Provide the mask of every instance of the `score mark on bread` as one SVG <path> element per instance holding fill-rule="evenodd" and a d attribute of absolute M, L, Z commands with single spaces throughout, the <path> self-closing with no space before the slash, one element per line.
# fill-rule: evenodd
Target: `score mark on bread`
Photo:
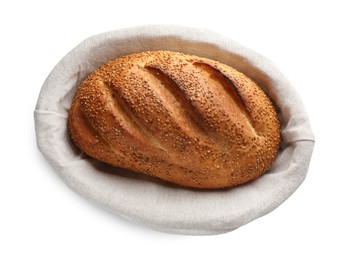
<path fill-rule="evenodd" d="M 211 189 L 230 187 L 244 183 L 257 178 L 269 169 L 278 151 L 280 143 L 280 127 L 278 117 L 273 105 L 261 88 L 245 75 L 226 65 L 209 59 L 167 51 L 153 51 L 128 55 L 107 63 L 89 75 L 79 87 L 69 112 L 68 128 L 74 143 L 89 156 L 109 164 L 152 176 L 180 185 L 189 187 Z"/>

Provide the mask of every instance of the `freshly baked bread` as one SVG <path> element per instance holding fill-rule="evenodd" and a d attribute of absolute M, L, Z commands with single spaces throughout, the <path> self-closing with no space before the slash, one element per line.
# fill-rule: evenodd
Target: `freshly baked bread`
<path fill-rule="evenodd" d="M 278 151 L 280 142 L 280 127 L 277 114 L 272 103 L 259 86 L 245 75 L 226 65 L 209 59 L 167 51 L 154 51 L 129 55 L 107 63 L 87 77 L 78 89 L 69 114 L 68 129 L 75 144 L 89 156 L 109 164 L 152 176 L 183 186 L 212 189 L 235 186 L 257 178 L 269 169 Z"/>

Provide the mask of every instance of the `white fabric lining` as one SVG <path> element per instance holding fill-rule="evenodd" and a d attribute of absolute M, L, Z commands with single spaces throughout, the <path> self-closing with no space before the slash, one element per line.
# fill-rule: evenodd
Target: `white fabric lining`
<path fill-rule="evenodd" d="M 289 82 L 279 70 L 267 59 L 231 40 L 209 31 L 175 26 L 145 26 L 112 31 L 91 37 L 80 44 L 64 57 L 53 70 L 43 85 L 34 114 L 38 147 L 56 171 L 68 185 L 78 193 L 105 208 L 125 218 L 165 232 L 194 235 L 218 234 L 233 230 L 272 211 L 290 196 L 298 187 L 305 178 L 314 145 L 314 139 L 305 110 L 299 97 Z M 103 164 L 84 156 L 74 147 L 69 138 L 66 127 L 67 114 L 77 86 L 90 73 L 109 60 L 131 53 L 159 49 L 175 51 L 211 58 L 232 66 L 249 76 L 261 86 L 273 100 L 278 108 L 282 125 L 282 136 L 285 144 L 269 172 L 254 181 L 236 188 L 216 191 L 201 191 L 183 188 Z"/>

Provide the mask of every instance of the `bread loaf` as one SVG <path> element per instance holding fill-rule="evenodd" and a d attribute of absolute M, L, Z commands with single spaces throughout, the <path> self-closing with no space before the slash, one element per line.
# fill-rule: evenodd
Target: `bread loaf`
<path fill-rule="evenodd" d="M 270 168 L 278 151 L 280 143 L 280 127 L 278 117 L 273 105 L 261 88 L 245 75 L 226 65 L 209 59 L 167 51 L 152 51 L 125 56 L 104 65 L 87 77 L 78 88 L 69 113 L 68 128 L 73 141 L 80 149 L 93 158 L 109 164 L 159 178 L 182 186 L 211 189 L 235 186 L 257 178 Z"/>

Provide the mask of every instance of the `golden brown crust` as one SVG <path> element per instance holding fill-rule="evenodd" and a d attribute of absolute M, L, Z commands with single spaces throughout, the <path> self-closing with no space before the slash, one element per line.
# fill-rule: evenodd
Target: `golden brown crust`
<path fill-rule="evenodd" d="M 82 83 L 77 92 L 70 111 L 68 125 L 70 134 L 76 145 L 87 154 L 94 158 L 115 166 L 126 168 L 184 186 L 209 189 L 235 186 L 258 177 L 270 168 L 279 148 L 280 142 L 280 127 L 277 114 L 270 100 L 256 84 L 243 74 L 226 65 L 209 59 L 167 51 L 156 51 L 129 55 L 107 63 L 93 73 Z"/>

